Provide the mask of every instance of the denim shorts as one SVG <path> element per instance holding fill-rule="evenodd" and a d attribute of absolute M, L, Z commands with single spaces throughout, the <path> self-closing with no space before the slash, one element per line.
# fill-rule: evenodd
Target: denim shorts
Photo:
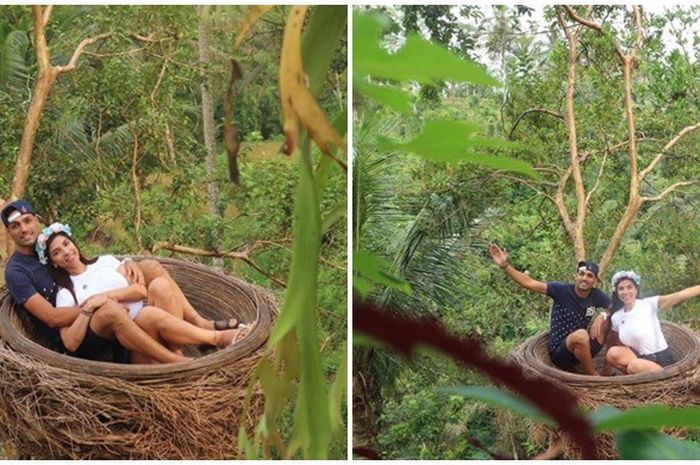
<path fill-rule="evenodd" d="M 560 368 L 566 371 L 573 371 L 576 366 L 580 363 L 573 353 L 567 349 L 565 339 L 554 351 L 549 354 L 553 363 Z M 597 339 L 592 338 L 589 340 L 590 346 L 590 350 L 592 358 L 601 350 L 602 346 Z"/>
<path fill-rule="evenodd" d="M 666 367 L 673 364 L 677 361 L 673 353 L 670 349 L 670 347 L 668 347 L 661 351 L 651 354 L 643 355 L 639 355 L 639 358 L 647 360 L 654 362 L 663 367 Z"/>

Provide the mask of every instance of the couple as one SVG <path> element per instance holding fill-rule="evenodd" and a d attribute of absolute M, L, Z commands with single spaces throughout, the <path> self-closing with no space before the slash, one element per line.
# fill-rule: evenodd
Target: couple
<path fill-rule="evenodd" d="M 55 222 L 41 233 L 39 219 L 30 203 L 24 200 L 18 200 L 5 205 L 0 213 L 1 219 L 17 249 L 8 261 L 5 272 L 6 284 L 14 300 L 51 329 L 56 343 L 65 353 L 87 359 L 102 360 L 112 352 L 116 353 L 111 361 L 129 361 L 133 363 L 168 363 L 190 360 L 181 352 L 184 344 L 195 344 L 226 348 L 250 330 L 233 319 L 217 321 L 207 320 L 197 313 L 167 271 L 156 260 L 144 260 L 138 263 L 128 260 L 121 261 L 110 255 L 86 260 L 73 240 L 70 226 Z M 123 358 L 124 348 L 130 352 Z"/>
<path fill-rule="evenodd" d="M 680 304 L 693 297 L 700 295 L 700 285 L 693 286 L 672 294 L 642 298 L 640 291 L 640 278 L 634 271 L 622 271 L 615 273 L 611 281 L 613 293 L 612 300 L 602 291 L 596 287 L 599 282 L 598 265 L 590 260 L 579 262 L 574 283 L 540 282 L 517 270 L 508 263 L 508 254 L 493 243 L 488 250 L 492 258 L 516 283 L 529 290 L 548 295 L 553 301 L 550 316 L 550 336 L 548 350 L 552 362 L 561 369 L 571 371 L 580 363 L 587 374 L 599 376 L 592 359 L 600 350 L 607 340 L 609 347 L 606 354 L 606 369 L 611 365 L 626 375 L 657 371 L 677 362 L 662 333 L 658 317 L 658 311 Z M 597 308 L 605 309 L 593 322 L 590 332 L 586 329 Z"/>

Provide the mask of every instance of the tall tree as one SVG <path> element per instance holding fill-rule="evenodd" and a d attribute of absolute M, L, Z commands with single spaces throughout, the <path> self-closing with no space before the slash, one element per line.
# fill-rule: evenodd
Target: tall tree
<path fill-rule="evenodd" d="M 627 23 L 631 25 L 632 37 L 626 41 L 632 44 L 626 47 L 620 33 L 615 34 L 612 25 L 595 19 L 594 15 L 605 13 L 599 8 L 587 7 L 582 12 L 566 5 L 555 9 L 556 19 L 565 39 L 567 53 L 566 70 L 567 74 L 563 113 L 549 108 L 529 108 L 515 118 L 514 128 L 524 115 L 544 114 L 565 120 L 567 134 L 569 161 L 563 170 L 556 172 L 554 182 L 544 181 L 540 192 L 555 205 L 561 222 L 578 260 L 584 259 L 588 255 L 586 233 L 587 217 L 590 212 L 591 200 L 602 188 L 602 179 L 608 169 L 608 158 L 624 148 L 628 151 L 629 166 L 626 178 L 629 188 L 626 204 L 601 256 L 600 265 L 602 274 L 608 268 L 626 232 L 637 216 L 642 206 L 660 201 L 681 187 L 693 184 L 694 180 L 676 180 L 661 188 L 653 195 L 641 195 L 640 186 L 680 141 L 700 128 L 700 121 L 687 125 L 674 135 L 669 140 L 644 168 L 640 168 L 638 143 L 641 137 L 635 128 L 634 71 L 643 58 L 642 51 L 644 40 L 643 15 L 640 6 L 624 13 Z M 577 128 L 577 117 L 588 100 L 580 94 L 578 69 L 581 61 L 586 60 L 588 65 L 604 66 L 605 47 L 611 47 L 621 72 L 622 103 L 624 111 L 623 121 L 616 122 L 617 126 L 625 128 L 624 137 L 612 143 L 604 137 L 597 141 L 598 147 L 583 151 L 579 149 L 581 136 Z M 598 175 L 587 182 L 582 172 L 584 164 L 596 156 L 599 163 Z M 590 58 L 591 48 L 598 46 L 599 53 L 594 60 Z M 600 34 L 603 42 L 595 44 L 591 33 Z M 551 166 L 541 165 L 540 170 L 544 173 L 552 173 Z M 587 40 L 584 51 L 579 48 L 585 35 Z M 573 201 L 569 188 L 573 179 Z M 609 128 L 610 133 L 614 134 L 616 128 Z M 608 79 L 614 78 L 618 74 L 612 74 Z M 532 185 L 528 179 L 525 184 Z"/>
<path fill-rule="evenodd" d="M 76 68 L 78 61 L 88 46 L 110 37 L 112 33 L 103 33 L 93 37 L 82 40 L 75 49 L 68 63 L 61 66 L 51 64 L 51 55 L 46 36 L 46 28 L 49 22 L 53 8 L 53 6 L 43 7 L 35 4 L 32 8 L 33 28 L 33 45 L 36 57 L 38 72 L 37 78 L 34 84 L 32 95 L 16 160 L 15 171 L 10 193 L 9 200 L 13 200 L 23 196 L 28 179 L 35 139 L 43 112 L 54 84 L 59 75 L 71 72 Z M 11 243 L 5 236 L 6 243 L 4 248 L 9 256 Z"/>
<path fill-rule="evenodd" d="M 198 46 L 202 80 L 201 85 L 202 114 L 204 138 L 204 142 L 206 150 L 207 195 L 209 212 L 216 225 L 220 216 L 217 205 L 219 196 L 216 175 L 216 149 L 214 107 L 212 93 L 212 88 L 209 70 L 211 63 L 211 6 L 204 5 L 199 7 L 199 27 Z M 215 226 L 212 237 L 214 248 L 218 249 L 220 240 L 218 226 Z M 213 265 L 219 268 L 223 267 L 223 259 L 215 256 L 212 260 Z"/>

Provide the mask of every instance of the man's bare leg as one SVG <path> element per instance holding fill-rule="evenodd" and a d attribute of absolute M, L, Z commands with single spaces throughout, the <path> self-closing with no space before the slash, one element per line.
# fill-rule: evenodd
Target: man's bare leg
<path fill-rule="evenodd" d="M 592 359 L 590 351 L 590 337 L 588 333 L 585 329 L 579 329 L 568 335 L 565 341 L 566 347 L 579 361 L 588 375 L 599 376 Z"/>
<path fill-rule="evenodd" d="M 115 338 L 129 351 L 140 353 L 160 363 L 169 363 L 185 361 L 189 359 L 169 350 L 149 335 L 134 322 L 129 319 L 127 310 L 118 303 L 110 302 L 95 311 L 90 322 L 90 328 L 99 336 L 106 338 Z"/>

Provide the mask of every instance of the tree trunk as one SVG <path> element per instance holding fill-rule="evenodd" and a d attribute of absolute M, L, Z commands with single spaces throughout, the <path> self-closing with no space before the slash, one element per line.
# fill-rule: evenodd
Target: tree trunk
<path fill-rule="evenodd" d="M 211 87 L 208 69 L 211 61 L 210 52 L 211 21 L 210 12 L 210 7 L 205 5 L 200 8 L 198 48 L 202 79 L 201 91 L 202 95 L 202 107 L 204 142 L 207 151 L 206 162 L 208 207 L 211 214 L 217 221 L 220 215 L 217 208 L 218 196 L 218 188 L 216 178 L 216 152 L 215 125 Z M 214 232 L 213 242 L 214 248 L 218 250 L 220 241 L 220 235 L 217 228 Z M 220 269 L 223 265 L 223 259 L 219 257 L 213 257 L 212 264 Z"/>
<path fill-rule="evenodd" d="M 68 64 L 63 66 L 52 66 L 51 61 L 50 51 L 46 41 L 45 29 L 50 17 L 53 6 L 44 7 L 35 4 L 32 8 L 34 46 L 37 62 L 38 72 L 24 126 L 15 166 L 15 170 L 8 201 L 16 200 L 24 195 L 30 170 L 35 139 L 48 98 L 58 75 L 72 71 L 76 66 L 78 60 L 84 51 L 85 47 L 111 36 L 111 33 L 106 33 L 81 41 L 75 50 Z M 6 232 L 0 240 L 0 253 L 4 250 L 8 256 L 12 253 L 13 245 Z"/>
<path fill-rule="evenodd" d="M 25 123 L 15 167 L 15 173 L 11 190 L 10 199 L 16 199 L 22 197 L 26 187 L 35 139 L 43 111 L 57 74 L 51 67 L 40 73 L 39 77 L 35 85 Z"/>

